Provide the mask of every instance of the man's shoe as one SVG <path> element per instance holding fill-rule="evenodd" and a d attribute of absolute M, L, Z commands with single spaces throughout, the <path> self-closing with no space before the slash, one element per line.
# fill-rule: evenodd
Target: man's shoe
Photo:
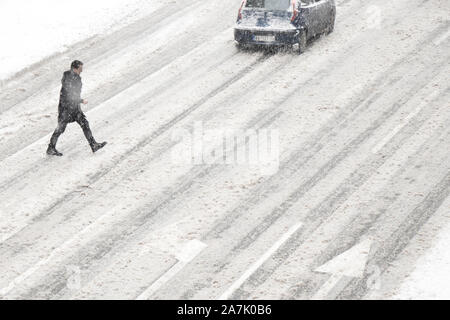
<path fill-rule="evenodd" d="M 46 155 L 52 156 L 56 156 L 60 157 L 64 155 L 63 154 L 57 151 L 55 147 L 49 146 L 46 153 L 48 154 Z"/>
<path fill-rule="evenodd" d="M 91 145 L 91 148 L 93 152 L 94 153 L 103 148 L 107 143 L 108 142 L 104 142 L 102 143 L 95 143 Z"/>

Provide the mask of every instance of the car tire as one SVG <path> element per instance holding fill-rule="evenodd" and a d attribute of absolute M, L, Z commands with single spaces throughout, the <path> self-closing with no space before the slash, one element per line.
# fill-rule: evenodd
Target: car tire
<path fill-rule="evenodd" d="M 297 52 L 299 55 L 305 52 L 306 51 L 307 43 L 307 35 L 306 30 L 301 30 L 299 35 L 298 44 L 298 48 Z"/>

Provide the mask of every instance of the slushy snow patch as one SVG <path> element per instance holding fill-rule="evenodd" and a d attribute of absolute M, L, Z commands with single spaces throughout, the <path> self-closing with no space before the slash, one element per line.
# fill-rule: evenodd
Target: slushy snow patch
<path fill-rule="evenodd" d="M 133 22 L 153 11 L 162 5 L 166 0 L 82 0 L 73 1 L 65 0 L 42 0 L 38 1 L 16 0 L 0 0 L 0 38 L 2 42 L 0 53 L 0 80 L 8 78 L 24 68 L 56 52 L 62 52 L 69 46 L 97 34 L 107 33 Z"/>
<path fill-rule="evenodd" d="M 423 256 L 419 260 L 415 269 L 405 281 L 402 285 L 398 294 L 393 298 L 398 299 L 422 299 L 426 300 L 437 299 L 450 299 L 450 251 L 448 248 L 450 241 L 450 224 L 448 224 L 439 234 L 439 236 L 430 250 Z"/>

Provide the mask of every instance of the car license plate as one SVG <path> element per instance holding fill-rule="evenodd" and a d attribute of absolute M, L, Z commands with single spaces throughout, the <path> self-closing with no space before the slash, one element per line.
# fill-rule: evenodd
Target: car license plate
<path fill-rule="evenodd" d="M 275 40 L 275 36 L 273 35 L 255 35 L 254 38 L 255 41 L 260 42 L 274 42 Z"/>

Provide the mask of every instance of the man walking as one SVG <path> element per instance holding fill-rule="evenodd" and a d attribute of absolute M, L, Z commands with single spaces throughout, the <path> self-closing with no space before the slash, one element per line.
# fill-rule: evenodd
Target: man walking
<path fill-rule="evenodd" d="M 58 125 L 52 136 L 47 150 L 47 154 L 53 156 L 62 156 L 62 154 L 56 150 L 56 144 L 59 137 L 66 129 L 67 124 L 74 122 L 76 122 L 80 125 L 91 148 L 94 153 L 105 146 L 107 142 L 97 143 L 93 137 L 86 117 L 82 111 L 80 105 L 81 103 L 85 104 L 89 103 L 85 100 L 81 99 L 82 84 L 80 75 L 83 70 L 83 62 L 76 60 L 71 63 L 71 70 L 64 72 L 62 80 L 62 86 L 60 94 L 60 99 L 58 109 Z"/>

